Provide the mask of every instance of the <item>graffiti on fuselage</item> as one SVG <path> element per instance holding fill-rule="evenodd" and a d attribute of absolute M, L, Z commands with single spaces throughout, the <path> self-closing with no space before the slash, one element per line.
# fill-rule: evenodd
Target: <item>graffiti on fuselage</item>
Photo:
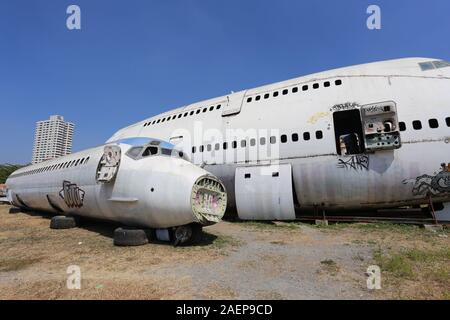
<path fill-rule="evenodd" d="M 62 189 L 59 193 L 60 196 L 64 201 L 69 208 L 81 208 L 83 205 L 84 200 L 85 192 L 81 189 L 75 184 L 68 181 L 64 181 Z"/>
<path fill-rule="evenodd" d="M 434 195 L 446 193 L 450 193 L 450 165 L 443 164 L 441 166 L 441 171 L 434 175 L 429 175 L 425 174 L 418 177 L 414 179 L 408 179 L 403 181 L 404 184 L 410 183 L 414 183 L 412 194 L 416 196 L 422 195 L 423 196 L 430 195 Z"/>
<path fill-rule="evenodd" d="M 346 103 L 334 105 L 330 110 L 330 111 L 334 112 L 338 111 L 342 111 L 356 109 L 359 107 L 359 104 L 352 102 L 354 103 Z"/>
<path fill-rule="evenodd" d="M 340 168 L 356 170 L 356 171 L 369 170 L 369 156 L 365 155 L 356 155 L 348 158 L 343 159 L 339 159 L 338 162 L 337 167 Z"/>

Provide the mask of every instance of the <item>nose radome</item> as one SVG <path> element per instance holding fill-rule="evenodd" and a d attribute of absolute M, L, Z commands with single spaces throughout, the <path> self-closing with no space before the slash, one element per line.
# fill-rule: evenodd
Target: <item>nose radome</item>
<path fill-rule="evenodd" d="M 224 215 L 227 205 L 227 195 L 225 187 L 219 179 L 211 175 L 203 175 L 196 180 L 192 189 L 191 198 L 191 203 L 193 214 L 197 222 L 205 225 L 217 223 L 221 220 Z"/>

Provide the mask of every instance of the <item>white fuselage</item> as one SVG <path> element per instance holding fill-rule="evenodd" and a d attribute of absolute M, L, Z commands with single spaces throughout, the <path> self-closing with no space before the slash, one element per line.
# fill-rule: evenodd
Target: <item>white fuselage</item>
<path fill-rule="evenodd" d="M 180 145 L 191 161 L 219 177 L 225 184 L 229 197 L 229 207 L 237 207 L 239 215 L 248 218 L 261 218 L 261 214 L 248 212 L 264 209 L 258 205 L 268 197 L 281 204 L 276 218 L 292 219 L 292 207 L 303 208 L 319 207 L 328 208 L 366 208 L 389 207 L 427 203 L 429 195 L 435 201 L 450 202 L 450 184 L 448 166 L 450 159 L 450 67 L 422 70 L 418 64 L 435 60 L 424 58 L 409 58 L 368 64 L 329 71 L 243 91 L 185 106 L 150 118 L 120 130 L 111 137 L 109 141 L 130 137 L 154 137 Z M 401 141 L 400 148 L 349 155 L 338 155 L 333 113 L 345 110 L 360 109 L 363 105 L 391 102 L 395 103 Z M 263 186 L 274 179 L 281 179 L 270 190 Z M 272 204 L 271 211 L 277 211 L 277 204 Z M 256 144 L 252 146 L 251 139 L 255 139 Z M 265 168 L 273 174 L 262 172 Z M 272 145 L 269 137 L 275 137 Z M 275 218 L 269 214 L 263 218 Z M 223 142 L 228 145 L 224 151 Z M 265 136 L 265 144 L 260 141 Z M 254 168 L 261 168 L 259 173 Z"/>
<path fill-rule="evenodd" d="M 195 223 L 206 225 L 218 222 L 223 215 L 226 205 L 226 196 L 221 194 L 222 199 L 214 198 L 216 194 L 209 186 L 200 184 L 205 181 L 216 189 L 222 187 L 219 181 L 204 170 L 181 158 L 158 153 L 149 156 L 134 158 L 127 155 L 131 145 L 120 143 L 109 143 L 122 151 L 114 180 L 101 182 L 101 161 L 105 153 L 105 146 L 100 146 L 48 161 L 22 168 L 14 172 L 7 180 L 8 197 L 14 205 L 27 209 L 39 210 L 67 215 L 75 215 L 114 221 L 133 226 L 142 226 L 152 228 L 164 228 Z M 210 201 L 209 203 L 203 201 L 203 190 Z M 217 205 L 223 205 L 223 210 Z"/>

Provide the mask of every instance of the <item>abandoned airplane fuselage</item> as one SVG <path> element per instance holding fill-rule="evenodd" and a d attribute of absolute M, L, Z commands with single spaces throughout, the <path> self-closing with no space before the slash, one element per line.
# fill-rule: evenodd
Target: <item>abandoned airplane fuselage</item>
<path fill-rule="evenodd" d="M 318 208 L 331 209 L 354 209 L 394 207 L 425 204 L 431 200 L 445 204 L 440 218 L 450 220 L 450 169 L 450 63 L 429 58 L 408 58 L 349 67 L 320 73 L 243 91 L 185 106 L 145 120 L 118 131 L 109 141 L 130 137 L 154 137 L 174 143 L 195 164 L 214 174 L 223 181 L 228 191 L 230 209 L 235 208 L 242 219 L 273 219 L 292 220 L 303 209 Z"/>
<path fill-rule="evenodd" d="M 226 209 L 227 197 L 223 184 L 215 177 L 186 160 L 183 154 L 173 148 L 171 144 L 154 139 L 126 139 L 75 153 L 70 155 L 22 168 L 14 172 L 7 180 L 8 197 L 13 205 L 26 209 L 40 210 L 65 215 L 75 215 L 114 221 L 130 226 L 159 229 L 197 224 L 202 225 L 210 225 L 220 221 Z"/>

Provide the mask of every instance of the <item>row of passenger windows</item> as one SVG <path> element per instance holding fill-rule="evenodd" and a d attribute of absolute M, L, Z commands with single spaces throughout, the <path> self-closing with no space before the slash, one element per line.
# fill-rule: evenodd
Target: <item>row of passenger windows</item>
<path fill-rule="evenodd" d="M 69 168 L 83 165 L 87 164 L 90 158 L 91 157 L 85 157 L 87 158 L 82 158 L 70 161 L 59 163 L 54 165 L 26 171 L 25 172 L 14 175 L 14 177 L 30 175 L 39 173 L 52 171 Z"/>
<path fill-rule="evenodd" d="M 267 93 L 263 95 L 257 95 L 253 97 L 248 97 L 246 101 L 248 103 L 252 102 L 253 101 L 259 101 L 262 99 L 268 99 L 272 96 L 273 97 L 277 97 L 281 95 L 286 95 L 290 93 L 295 93 L 299 92 L 300 88 L 303 91 L 307 91 L 311 88 L 310 87 L 309 85 L 303 85 L 301 88 L 297 86 L 293 87 L 289 89 L 284 89 L 280 91 L 275 91 L 271 93 Z M 323 87 L 327 88 L 332 86 L 330 81 L 326 81 L 323 83 Z M 342 85 L 342 80 L 339 79 L 334 81 L 334 85 L 338 86 Z M 317 89 L 321 88 L 319 83 L 315 83 L 311 85 L 313 89 Z"/>
<path fill-rule="evenodd" d="M 439 123 L 438 119 L 433 118 L 428 120 L 428 126 L 433 129 L 439 128 Z M 415 120 L 412 122 L 412 126 L 414 130 L 420 130 L 423 128 L 422 123 L 420 120 Z M 407 127 L 405 122 L 399 122 L 399 127 L 400 131 L 406 131 Z M 450 127 L 450 117 L 447 117 L 445 120 L 447 126 Z"/>
<path fill-rule="evenodd" d="M 198 147 L 194 146 L 192 148 L 192 153 L 201 152 L 208 151 L 212 151 L 213 147 L 212 143 L 207 145 L 202 145 Z M 266 145 L 267 141 L 271 144 L 277 144 L 277 136 L 271 136 L 268 140 L 264 137 L 259 138 L 259 145 Z M 241 148 L 246 148 L 248 143 L 251 146 L 256 146 L 257 142 L 256 138 L 250 138 L 247 144 L 247 140 L 241 140 L 239 144 Z M 214 150 L 218 151 L 222 147 L 223 150 L 227 150 L 229 146 L 229 142 L 223 142 L 222 144 L 218 143 L 214 143 Z M 293 133 L 290 137 L 292 142 L 299 142 L 299 133 Z M 319 130 L 315 132 L 315 138 L 319 140 L 323 138 L 323 131 Z M 307 141 L 311 140 L 311 134 L 308 132 L 303 132 L 303 140 Z M 288 142 L 288 135 L 284 134 L 280 136 L 280 140 L 283 144 Z M 236 149 L 238 145 L 238 141 L 231 141 L 231 148 Z"/>
<path fill-rule="evenodd" d="M 143 126 L 145 127 L 156 124 L 166 122 L 184 117 L 195 115 L 209 111 L 217 110 L 221 109 L 220 103 L 219 105 L 201 108 L 174 115 L 151 121 L 144 123 Z M 276 97 L 280 95 L 286 95 L 290 92 L 292 93 L 296 93 L 300 90 L 298 86 L 296 86 L 289 89 L 285 89 L 281 91 L 274 91 L 272 94 L 273 97 Z M 254 97 L 247 97 L 247 103 L 254 101 L 252 100 L 258 101 L 262 98 L 267 99 L 272 95 L 269 93 L 267 93 L 263 95 L 258 95 Z M 331 87 L 331 82 L 326 80 L 323 84 L 323 87 L 328 88 L 326 87 Z M 334 85 L 338 86 L 342 85 L 342 80 L 339 79 L 334 81 Z M 309 85 L 303 85 L 301 88 L 302 91 L 306 91 L 310 89 Z M 319 83 L 314 83 L 312 86 L 313 89 L 319 89 L 320 85 Z"/>
<path fill-rule="evenodd" d="M 218 110 L 222 108 L 220 104 L 216 106 L 214 106 L 206 107 L 195 110 L 187 111 L 183 113 L 181 113 L 177 115 L 170 116 L 148 122 L 143 125 L 145 127 L 147 126 L 170 121 L 178 118 L 184 117 L 191 116 L 195 114 L 205 113 L 208 111 Z"/>

